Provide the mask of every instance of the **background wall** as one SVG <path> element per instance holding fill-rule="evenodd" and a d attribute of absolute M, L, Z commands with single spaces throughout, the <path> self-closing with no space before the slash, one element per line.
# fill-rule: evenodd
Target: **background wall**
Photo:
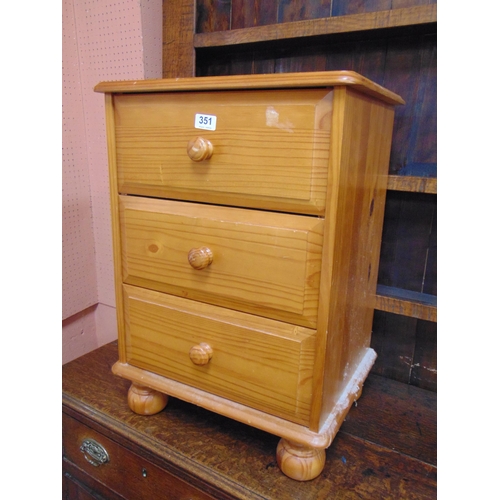
<path fill-rule="evenodd" d="M 117 338 L 113 276 L 111 230 L 104 111 L 104 96 L 93 92 L 93 88 L 99 81 L 153 78 L 160 78 L 162 73 L 162 0 L 63 0 L 62 48 L 63 62 L 63 136 L 62 279 L 63 283 L 62 308 L 62 350 L 63 364 Z"/>

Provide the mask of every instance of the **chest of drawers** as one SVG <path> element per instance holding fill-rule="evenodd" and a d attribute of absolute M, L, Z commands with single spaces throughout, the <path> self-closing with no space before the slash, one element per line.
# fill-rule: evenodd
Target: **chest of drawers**
<path fill-rule="evenodd" d="M 114 373 L 132 381 L 128 399 L 131 410 L 146 415 L 162 411 L 171 395 L 282 437 L 277 450 L 277 462 L 286 476 L 305 481 L 321 474 L 326 452 L 352 403 L 359 397 L 363 383 L 375 359 L 370 340 L 386 185 L 395 105 L 403 103 L 400 97 L 351 71 L 219 77 L 101 83 L 94 90 L 105 93 L 120 357 L 113 367 Z"/>

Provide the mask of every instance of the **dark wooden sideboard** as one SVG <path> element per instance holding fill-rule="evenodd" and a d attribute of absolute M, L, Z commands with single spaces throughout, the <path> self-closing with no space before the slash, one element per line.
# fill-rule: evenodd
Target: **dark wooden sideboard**
<path fill-rule="evenodd" d="M 319 478 L 306 482 L 293 481 L 281 473 L 275 461 L 275 450 L 279 438 L 173 398 L 160 414 L 145 417 L 132 413 L 127 404 L 128 381 L 113 375 L 110 368 L 117 358 L 117 344 L 113 342 L 63 366 L 63 499 L 149 499 L 302 499 L 421 499 L 436 498 L 436 394 L 371 374 L 365 384 L 363 394 L 356 407 L 352 408 L 332 445 L 327 450 L 326 466 Z M 80 450 L 84 440 L 93 440 L 106 450 L 110 461 L 99 466 L 91 465 L 92 457 Z"/>

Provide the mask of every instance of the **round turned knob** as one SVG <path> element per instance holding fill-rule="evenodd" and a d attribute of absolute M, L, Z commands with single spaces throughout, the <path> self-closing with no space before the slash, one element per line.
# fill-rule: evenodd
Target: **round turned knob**
<path fill-rule="evenodd" d="M 189 354 L 190 360 L 196 365 L 202 366 L 208 364 L 208 363 L 212 357 L 213 353 L 212 348 L 208 344 L 204 343 L 199 344 L 194 346 L 190 349 Z"/>
<path fill-rule="evenodd" d="M 205 247 L 191 249 L 188 254 L 188 259 L 189 263 L 194 269 L 199 270 L 205 269 L 207 267 L 211 264 L 213 260 L 213 256 L 212 252 L 209 248 Z"/>
<path fill-rule="evenodd" d="M 202 137 L 196 137 L 188 142 L 187 149 L 187 154 L 193 161 L 198 162 L 209 159 L 212 155 L 213 151 L 213 147 L 212 143 L 208 140 Z"/>

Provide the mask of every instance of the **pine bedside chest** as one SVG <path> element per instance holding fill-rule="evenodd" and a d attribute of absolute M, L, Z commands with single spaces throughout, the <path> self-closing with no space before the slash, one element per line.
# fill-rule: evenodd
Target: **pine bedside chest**
<path fill-rule="evenodd" d="M 325 461 L 325 449 L 330 445 L 352 403 L 360 396 L 362 385 L 377 356 L 370 344 L 385 196 L 395 106 L 404 102 L 400 97 L 352 71 L 191 78 L 100 83 L 94 90 L 105 93 L 119 340 L 119 357 L 112 372 L 132 382 L 127 401 L 133 412 L 146 415 L 162 411 L 170 395 L 282 437 L 277 448 L 277 461 L 283 473 L 296 480 L 309 480 L 321 474 Z"/>

